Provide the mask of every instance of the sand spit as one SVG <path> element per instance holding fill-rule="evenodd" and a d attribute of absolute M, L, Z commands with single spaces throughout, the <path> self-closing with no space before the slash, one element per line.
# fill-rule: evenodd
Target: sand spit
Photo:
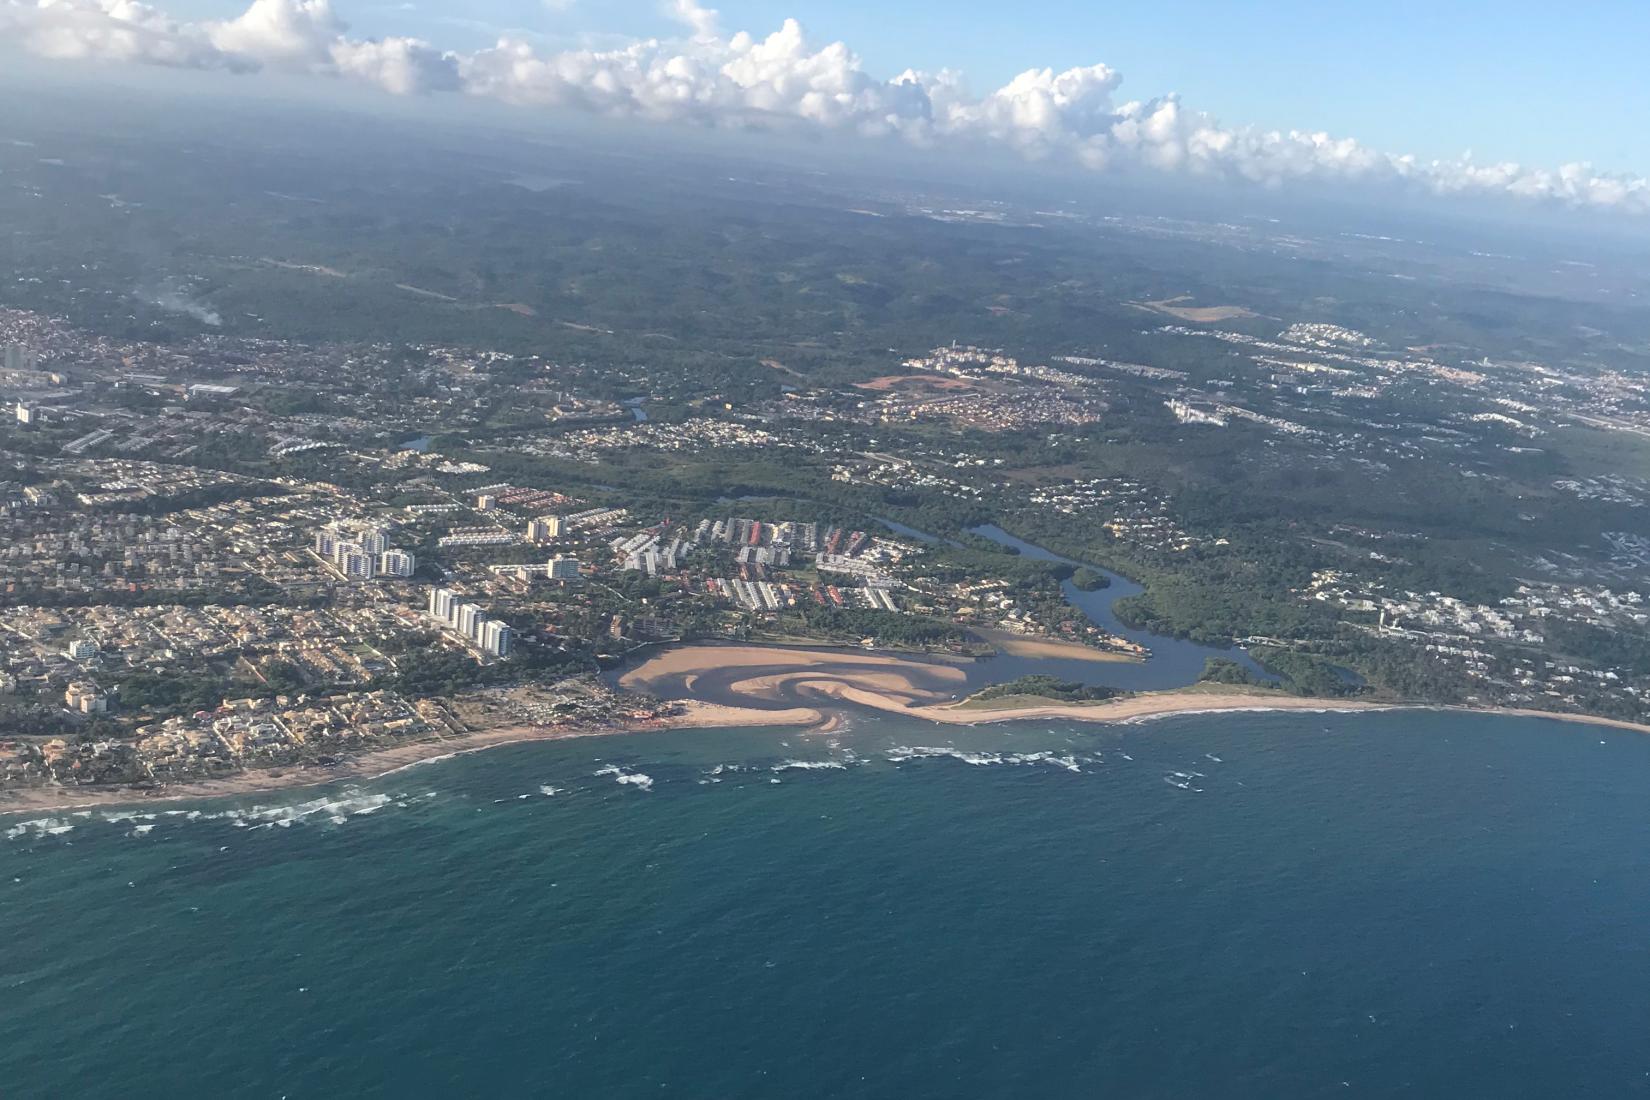
<path fill-rule="evenodd" d="M 723 646 L 683 646 L 663 651 L 620 677 L 620 687 L 676 699 L 691 695 L 710 702 L 736 706 L 752 703 L 794 702 L 834 684 L 866 688 L 906 706 L 918 703 L 936 703 L 949 700 L 966 686 L 966 673 L 957 665 L 864 651 L 727 645 Z"/>
<path fill-rule="evenodd" d="M 1102 650 L 1078 642 L 1052 638 L 1018 635 L 998 630 L 980 630 L 979 634 L 1002 654 L 1022 658 L 1070 660 L 1093 662 L 1140 662 L 1144 659 L 1139 655 L 1111 650 Z"/>

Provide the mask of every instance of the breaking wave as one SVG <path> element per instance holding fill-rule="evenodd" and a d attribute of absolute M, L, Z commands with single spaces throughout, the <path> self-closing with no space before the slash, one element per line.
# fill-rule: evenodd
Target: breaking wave
<path fill-rule="evenodd" d="M 631 786 L 643 791 L 649 791 L 653 788 L 654 780 L 651 776 L 630 770 L 617 765 L 608 765 L 592 773 L 596 776 L 612 776 L 620 785 Z"/>
<path fill-rule="evenodd" d="M 952 747 L 902 746 L 887 750 L 885 755 L 888 760 L 897 763 L 921 759 L 948 758 L 958 760 L 976 767 L 1014 765 L 1047 765 L 1075 773 L 1081 773 L 1081 763 L 1074 754 L 1045 751 L 1026 753 L 1008 753 L 960 750 Z"/>
<path fill-rule="evenodd" d="M 75 826 L 73 822 L 64 817 L 45 817 L 21 822 L 9 828 L 4 835 L 7 840 L 28 838 L 35 839 L 65 834 L 73 830 Z"/>
<path fill-rule="evenodd" d="M 832 760 L 787 760 L 771 766 L 769 770 L 776 773 L 792 770 L 808 771 L 813 770 L 846 770 L 850 766 L 846 761 Z"/>
<path fill-rule="evenodd" d="M 323 823 L 342 825 L 352 818 L 370 816 L 389 806 L 404 807 L 435 797 L 433 793 L 415 796 L 367 792 L 351 787 L 338 794 L 285 804 L 262 804 L 218 810 L 180 809 L 157 811 L 115 810 L 95 813 L 87 811 L 20 822 L 7 829 L 3 835 L 6 840 L 37 839 L 68 833 L 84 820 L 130 826 L 127 836 L 147 836 L 162 822 L 218 822 L 245 829 L 288 828 L 296 824 Z"/>

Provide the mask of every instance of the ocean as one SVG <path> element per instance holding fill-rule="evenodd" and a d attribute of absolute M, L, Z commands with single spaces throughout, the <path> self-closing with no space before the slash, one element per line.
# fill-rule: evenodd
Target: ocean
<path fill-rule="evenodd" d="M 1124 727 L 1036 722 L 969 730 L 859 713 L 828 738 L 781 730 L 697 731 L 514 746 L 419 766 L 370 783 L 221 801 L 0 818 L 0 1096 L 23 1097 L 981 1097 L 1646 1096 L 1650 1081 L 1650 739 L 1632 733 L 1535 719 L 1411 711 L 1380 714 L 1195 714 Z"/>

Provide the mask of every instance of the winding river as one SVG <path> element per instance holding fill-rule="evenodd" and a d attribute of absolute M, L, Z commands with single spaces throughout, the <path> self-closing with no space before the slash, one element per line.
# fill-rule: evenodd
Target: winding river
<path fill-rule="evenodd" d="M 1091 592 L 1081 590 L 1069 579 L 1061 584 L 1065 600 L 1104 630 L 1149 648 L 1152 657 L 1144 662 L 1100 663 L 1043 658 L 1029 659 L 1001 655 L 979 664 L 980 674 L 992 682 L 1002 682 L 1026 675 L 1051 675 L 1067 680 L 1134 691 L 1165 690 L 1197 683 L 1209 658 L 1227 658 L 1269 682 L 1277 679 L 1240 648 L 1220 649 L 1128 627 L 1118 619 L 1113 608 L 1117 601 L 1142 593 L 1144 587 L 1112 571 L 1064 557 L 1021 539 L 992 524 L 971 529 L 971 533 L 1017 551 L 1022 557 L 1088 568 L 1109 578 L 1109 587 Z"/>
<path fill-rule="evenodd" d="M 1003 654 L 969 662 L 899 654 L 897 675 L 904 690 L 930 698 L 962 695 L 1031 675 L 1052 676 L 1062 680 L 1129 691 L 1162 691 L 1196 684 L 1210 658 L 1229 658 L 1266 682 L 1277 680 L 1241 649 L 1211 647 L 1129 627 L 1118 619 L 1114 607 L 1117 601 L 1143 592 L 1142 586 L 1112 571 L 1063 557 L 989 524 L 969 531 L 1028 558 L 1090 568 L 1108 577 L 1109 587 L 1090 592 L 1081 589 L 1069 579 L 1061 583 L 1066 603 L 1104 630 L 1150 650 L 1148 660 L 1098 660 Z M 870 667 L 871 662 L 888 661 L 888 655 L 874 656 L 846 648 L 840 661 L 819 660 L 817 646 L 725 645 L 728 661 L 694 668 L 688 674 L 663 676 L 646 687 L 663 698 L 690 698 L 733 706 L 774 709 L 815 704 L 817 696 L 792 684 L 796 678 L 870 682 L 889 670 Z M 934 545 L 960 543 L 884 519 L 882 523 L 899 535 Z M 658 654 L 651 648 L 606 673 L 612 684 Z M 814 656 L 801 663 L 784 651 L 796 649 Z M 771 681 L 758 693 L 749 689 L 757 680 Z M 772 661 L 752 659 L 752 652 L 772 654 Z"/>

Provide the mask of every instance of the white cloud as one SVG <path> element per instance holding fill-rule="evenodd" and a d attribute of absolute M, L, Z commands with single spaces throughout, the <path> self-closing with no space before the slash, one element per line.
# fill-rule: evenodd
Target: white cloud
<path fill-rule="evenodd" d="M 227 54 L 243 56 L 264 63 L 286 66 L 319 66 L 327 62 L 330 44 L 341 39 L 345 28 L 333 12 L 329 0 L 254 0 L 245 12 L 234 20 L 207 25 L 207 34 L 215 47 Z"/>
<path fill-rule="evenodd" d="M 0 3 L 0 41 L 13 42 L 35 55 L 62 60 L 107 60 L 184 67 L 228 66 L 231 59 L 221 56 L 197 28 L 176 23 L 157 10 L 134 0 L 38 0 L 37 4 L 17 0 L 5 0 Z"/>
<path fill-rule="evenodd" d="M 693 0 L 665 0 L 665 12 L 688 31 L 686 40 L 639 40 L 614 48 L 543 52 L 508 36 L 489 48 L 467 53 L 446 52 L 416 38 L 352 38 L 328 0 L 256 0 L 235 20 L 181 23 L 136 0 L 0 0 L 0 39 L 49 58 L 240 70 L 271 69 L 319 74 L 360 81 L 400 95 L 448 91 L 576 111 L 712 126 L 798 126 L 900 138 L 926 146 L 949 141 L 1001 145 L 1033 159 L 1068 160 L 1096 170 L 1170 172 L 1275 186 L 1299 180 L 1382 184 L 1456 195 L 1501 195 L 1592 208 L 1650 213 L 1650 180 L 1598 173 L 1584 163 L 1548 170 L 1471 159 L 1426 162 L 1381 152 L 1322 133 L 1229 128 L 1172 96 L 1117 103 L 1122 74 L 1106 66 L 1028 70 L 994 91 L 974 96 L 958 74 L 908 71 L 889 81 L 870 76 L 855 53 L 843 43 L 814 46 L 794 19 L 766 37 L 722 32 L 718 13 Z M 544 0 L 555 8 L 572 0 Z"/>
<path fill-rule="evenodd" d="M 694 0 L 671 0 L 667 10 L 675 18 L 693 31 L 697 41 L 714 42 L 720 37 L 719 13 L 715 10 L 705 8 Z"/>
<path fill-rule="evenodd" d="M 459 91 L 463 88 L 453 56 L 438 51 L 420 40 L 402 37 L 357 41 L 340 37 L 331 43 L 328 50 L 328 60 L 337 73 L 376 85 L 394 94 L 403 95 L 433 91 Z"/>

